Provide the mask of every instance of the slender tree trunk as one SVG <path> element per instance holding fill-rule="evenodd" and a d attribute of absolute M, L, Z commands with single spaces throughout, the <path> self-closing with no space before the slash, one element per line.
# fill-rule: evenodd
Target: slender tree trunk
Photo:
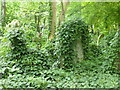
<path fill-rule="evenodd" d="M 59 22 L 58 26 L 62 25 L 61 24 L 65 19 L 65 14 L 67 10 L 67 6 L 69 5 L 69 0 L 65 0 L 67 1 L 65 2 L 62 0 L 61 1 L 61 8 L 62 10 L 59 17 Z"/>
<path fill-rule="evenodd" d="M 49 24 L 50 22 L 49 27 L 50 31 L 49 36 L 49 40 L 52 40 L 53 39 L 55 35 L 56 23 L 56 0 L 52 0 L 52 2 L 50 2 L 50 19 L 49 17 L 50 21 Z"/>
<path fill-rule="evenodd" d="M 5 21 L 6 13 L 6 0 L 1 0 L 1 22 L 2 26 L 5 26 L 5 22 L 7 21 Z"/>

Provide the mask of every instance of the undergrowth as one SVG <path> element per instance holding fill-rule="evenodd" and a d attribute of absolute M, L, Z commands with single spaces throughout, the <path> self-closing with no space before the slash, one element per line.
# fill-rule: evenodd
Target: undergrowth
<path fill-rule="evenodd" d="M 60 38 L 61 44 L 61 45 L 64 46 L 62 50 L 62 47 L 57 50 L 58 49 L 56 40 L 46 42 L 45 46 L 42 46 L 40 49 L 32 48 L 27 47 L 26 42 L 24 35 L 24 30 L 21 28 L 17 28 L 11 29 L 7 32 L 3 38 L 0 43 L 0 49 L 3 51 L 0 51 L 0 69 L 1 67 L 0 73 L 2 74 L 2 78 L 0 80 L 0 88 L 118 88 L 120 83 L 119 80 L 119 72 L 114 64 L 114 62 L 117 58 L 117 54 L 115 53 L 119 53 L 118 42 L 118 38 L 116 38 L 116 34 L 114 37 L 113 35 L 113 41 L 111 41 L 109 46 L 105 45 L 107 46 L 103 48 L 102 49 L 103 45 L 97 46 L 93 43 L 90 43 L 88 47 L 87 46 L 88 45 L 87 40 L 88 36 L 85 36 L 81 37 L 86 39 L 83 45 L 87 44 L 86 47 L 89 49 L 86 51 L 88 55 L 86 56 L 89 57 L 89 58 L 75 64 L 70 68 L 65 68 L 63 69 L 59 67 L 59 62 L 60 64 L 59 58 L 58 58 L 60 54 L 64 57 L 65 57 L 67 53 L 67 58 L 63 58 L 66 60 L 70 57 L 69 61 L 70 60 L 72 59 L 70 55 L 72 55 L 72 51 L 69 55 L 68 51 L 71 50 L 70 46 L 73 40 L 74 42 L 75 38 L 74 37 L 73 31 L 74 33 L 75 32 L 74 28 L 72 28 L 73 32 L 69 31 L 70 27 L 65 31 L 67 32 L 61 32 L 61 35 L 65 33 L 65 38 Z M 72 33 L 69 35 L 73 35 L 71 38 L 67 38 L 69 37 L 68 33 Z M 82 22 L 80 21 L 76 23 L 78 24 L 78 27 Z M 80 31 L 79 33 L 83 34 L 86 32 L 81 31 L 82 29 Z M 67 41 L 68 46 L 64 45 L 63 44 Z M 70 26 L 71 26 L 73 22 L 69 22 L 68 27 L 70 23 Z M 69 43 L 69 41 L 72 37 L 74 39 L 70 41 Z M 64 50 L 67 46 L 67 51 Z M 58 54 L 59 50 L 61 52 Z M 69 63 L 65 62 L 67 63 L 69 67 Z M 88 32 L 85 34 L 88 35 Z M 77 35 L 78 33 L 74 34 Z"/>

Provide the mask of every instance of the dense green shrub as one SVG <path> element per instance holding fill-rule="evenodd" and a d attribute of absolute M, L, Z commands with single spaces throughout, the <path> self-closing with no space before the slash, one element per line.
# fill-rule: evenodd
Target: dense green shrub
<path fill-rule="evenodd" d="M 51 62 L 53 59 L 52 55 L 54 56 L 55 51 L 56 47 L 54 47 L 56 43 L 52 42 L 53 43 L 48 42 L 46 46 L 41 49 L 42 50 L 37 51 L 33 49 L 27 49 L 28 54 L 24 55 L 22 55 L 22 59 L 18 60 L 19 62 L 16 63 L 15 61 L 10 61 L 6 63 L 5 63 L 3 59 L 3 62 L 0 62 L 2 70 L 3 76 L 5 78 L 1 79 L 0 80 L 0 87 L 3 88 L 46 88 L 89 88 L 117 88 L 119 85 L 119 78 L 118 74 L 111 72 L 111 64 L 110 60 L 113 60 L 113 58 L 110 59 L 111 52 L 107 52 L 112 48 L 109 48 L 109 50 L 103 49 L 102 53 L 105 52 L 105 53 L 98 56 L 98 58 L 96 53 L 94 57 L 96 57 L 96 59 L 92 60 L 83 61 L 75 65 L 74 68 L 70 68 L 69 71 L 57 68 L 52 67 L 52 62 Z M 97 47 L 93 45 L 95 48 Z M 94 51 L 95 53 L 98 51 Z M 19 66 L 21 67 L 17 67 L 17 65 Z M 91 56 L 93 54 L 92 52 Z"/>
<path fill-rule="evenodd" d="M 113 37 L 110 41 L 109 43 L 111 44 L 109 45 L 107 50 L 106 50 L 108 53 L 108 57 L 107 57 L 110 61 L 112 66 L 117 68 L 119 71 L 120 67 L 120 55 L 119 57 L 120 51 L 120 41 L 119 43 L 120 39 L 119 35 L 120 37 L 120 33 L 118 30 L 113 36 Z"/>
<path fill-rule="evenodd" d="M 84 53 L 84 59 L 87 59 L 88 58 L 87 54 L 88 50 L 87 52 L 89 46 L 90 38 L 89 34 L 88 27 L 81 19 L 78 18 L 76 19 L 69 20 L 62 24 L 62 25 L 59 30 L 58 35 L 58 49 L 57 51 L 59 60 L 65 61 L 64 62 L 66 67 L 67 66 L 73 66 L 73 62 L 74 58 L 76 55 L 72 46 L 75 40 L 76 41 L 77 39 L 81 39 L 82 44 Z"/>
<path fill-rule="evenodd" d="M 59 68 L 55 69 L 43 70 L 39 71 L 40 75 L 38 76 L 32 75 L 28 75 L 24 73 L 25 74 L 17 74 L 11 75 L 13 74 L 9 73 L 9 77 L 5 79 L 1 79 L 0 82 L 1 82 L 0 85 L 1 88 L 49 88 L 47 87 L 52 88 L 118 88 L 119 84 L 118 85 L 119 77 L 117 74 L 113 74 L 107 73 L 97 72 L 86 70 L 82 72 L 79 72 L 79 70 L 68 72 L 64 71 L 66 70 L 58 69 Z M 14 71 L 18 71 L 20 69 L 13 70 L 11 67 L 10 72 Z M 83 69 L 82 67 L 81 69 Z"/>
<path fill-rule="evenodd" d="M 22 33 L 24 33 L 24 29 L 22 28 L 10 28 L 7 30 L 7 34 L 6 32 L 5 36 L 10 42 L 10 50 L 11 48 L 10 52 L 11 56 L 10 54 L 12 60 L 19 59 L 24 55 L 27 53 L 27 49 L 24 38 L 24 34 Z"/>
<path fill-rule="evenodd" d="M 21 27 L 12 27 L 12 23 L 5 26 L 11 26 L 11 27 L 0 27 L 0 88 L 42 88 L 106 88 L 117 88 L 114 90 L 119 90 L 120 84 L 119 76 L 120 72 L 115 69 L 119 69 L 118 65 L 117 65 L 116 61 L 119 61 L 120 47 L 119 48 L 120 42 L 120 32 L 116 30 L 119 29 L 118 20 L 120 20 L 113 16 L 115 13 L 118 17 L 118 9 L 119 5 L 117 4 L 112 8 L 109 6 L 113 6 L 112 3 L 104 3 L 106 4 L 98 3 L 100 4 L 94 3 L 74 3 L 70 6 L 65 9 L 69 8 L 65 14 L 65 21 L 68 17 L 69 20 L 62 24 L 59 29 L 57 27 L 55 31 L 59 34 L 57 34 L 54 40 L 50 41 L 48 39 L 48 34 L 50 30 L 48 28 L 51 21 L 48 14 L 49 14 L 50 2 L 46 3 L 40 2 L 41 3 L 33 2 L 24 3 L 18 2 L 6 2 L 6 11 L 5 9 L 6 15 L 5 14 L 6 21 L 6 25 L 12 21 L 15 25 L 14 19 L 20 20 L 22 23 Z M 77 39 L 81 39 L 84 52 L 84 60 L 81 60 L 81 62 L 74 63 L 74 59 L 76 56 L 75 50 L 71 47 Z M 99 10 L 92 13 L 87 12 L 93 10 L 94 6 L 99 5 L 104 5 L 103 9 L 97 9 Z M 64 10 L 60 7 L 65 3 L 57 3 L 57 16 L 61 14 L 59 11 Z M 91 24 L 89 28 L 81 19 L 78 18 L 83 18 L 87 23 Z M 64 63 L 65 69 L 59 67 L 61 63 Z M 102 38 L 98 38 L 100 34 L 104 34 Z M 98 40 L 100 44 L 95 45 Z M 89 33 L 88 28 L 91 32 L 91 36 Z M 77 13 L 74 16 L 73 13 Z M 0 7 L 2 8 L 4 9 L 5 7 Z M 101 10 L 103 12 L 101 15 Z M 65 7 L 68 4 L 66 3 Z M 75 18 L 72 17 L 79 17 Z M 1 77 L 2 74 L 2 79 Z"/>
<path fill-rule="evenodd" d="M 88 57 L 87 60 L 93 60 L 97 58 L 101 55 L 103 54 L 102 51 L 101 47 L 102 48 L 101 46 L 98 46 L 94 44 L 90 43 L 89 46 L 87 54 Z"/>
<path fill-rule="evenodd" d="M 36 50 L 38 49 L 34 48 L 30 48 L 30 45 L 29 47 L 27 42 L 26 44 L 26 40 L 29 40 L 26 38 L 30 36 L 28 35 L 24 35 L 26 34 L 24 28 L 22 27 L 17 27 L 13 28 L 8 28 L 7 31 L 4 36 L 3 44 L 5 44 L 5 42 L 10 43 L 5 47 L 6 46 L 2 46 L 6 49 L 1 53 L 2 56 L 6 55 L 7 59 L 6 57 L 7 61 L 11 60 L 9 61 L 14 61 L 14 63 L 11 63 L 10 66 L 14 65 L 15 64 L 16 66 L 21 68 L 21 70 L 22 68 L 21 73 L 28 72 L 32 71 L 30 72 L 33 73 L 31 72 L 37 73 L 35 72 L 34 71 L 42 69 L 46 69 L 50 68 L 50 63 L 51 65 L 50 61 L 51 62 L 49 58 L 50 57 L 50 53 L 49 55 L 47 50 L 46 49 L 46 48 Z M 8 52 L 6 54 L 2 53 L 4 52 Z M 34 43 L 33 41 L 32 43 Z M 3 54 L 5 55 L 2 55 Z"/>

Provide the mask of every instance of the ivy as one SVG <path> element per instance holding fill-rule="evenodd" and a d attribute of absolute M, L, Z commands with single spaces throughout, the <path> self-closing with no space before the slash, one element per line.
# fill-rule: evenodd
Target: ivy
<path fill-rule="evenodd" d="M 22 28 L 17 28 L 19 27 L 15 28 L 10 28 L 8 29 L 6 35 L 6 39 L 7 37 L 10 42 L 10 52 L 11 60 L 19 59 L 24 55 L 27 53 L 27 49 L 24 36 L 23 32 L 24 34 L 24 29 Z"/>
<path fill-rule="evenodd" d="M 75 18 L 77 19 L 71 19 L 62 24 L 60 28 L 59 27 L 58 38 L 58 44 L 59 42 L 58 50 L 59 60 L 64 61 L 64 65 L 70 67 L 68 66 L 73 66 L 72 63 L 73 65 L 73 60 L 76 55 L 74 49 L 72 47 L 73 43 L 78 39 L 81 39 L 83 47 L 85 59 L 84 57 L 85 60 L 87 57 L 87 52 L 90 40 L 89 31 L 88 32 L 88 27 L 81 19 Z"/>
<path fill-rule="evenodd" d="M 8 45 L 9 49 L 9 53 L 6 54 L 7 58 L 7 60 L 13 61 L 16 62 L 12 64 L 11 62 L 11 66 L 12 65 L 16 64 L 16 66 L 21 68 L 24 71 L 21 73 L 30 71 L 39 70 L 41 66 L 41 68 L 49 68 L 49 66 L 47 64 L 47 60 L 48 56 L 47 52 L 44 51 L 46 50 L 37 50 L 30 48 L 27 46 L 25 31 L 23 27 L 16 27 L 14 28 L 7 28 L 7 31 L 4 36 L 6 37 L 3 37 L 8 39 L 7 43 L 8 41 L 10 44 Z M 40 67 L 39 67 L 36 66 L 40 65 Z"/>

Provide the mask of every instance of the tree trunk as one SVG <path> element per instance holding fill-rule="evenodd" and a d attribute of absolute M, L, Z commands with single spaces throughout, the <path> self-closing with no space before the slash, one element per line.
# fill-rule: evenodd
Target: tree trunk
<path fill-rule="evenodd" d="M 50 18 L 49 25 L 50 32 L 49 35 L 49 40 L 50 40 L 54 39 L 56 26 L 56 0 L 52 0 L 52 2 L 50 2 L 50 16 L 49 20 Z"/>
<path fill-rule="evenodd" d="M 1 22 L 2 26 L 5 26 L 5 22 L 6 12 L 6 0 L 1 0 Z"/>
<path fill-rule="evenodd" d="M 67 1 L 65 2 L 62 0 L 61 1 L 61 8 L 62 10 L 59 17 L 59 22 L 58 26 L 62 25 L 61 24 L 65 19 L 65 14 L 67 10 L 67 6 L 69 5 L 69 0 L 65 0 Z"/>

